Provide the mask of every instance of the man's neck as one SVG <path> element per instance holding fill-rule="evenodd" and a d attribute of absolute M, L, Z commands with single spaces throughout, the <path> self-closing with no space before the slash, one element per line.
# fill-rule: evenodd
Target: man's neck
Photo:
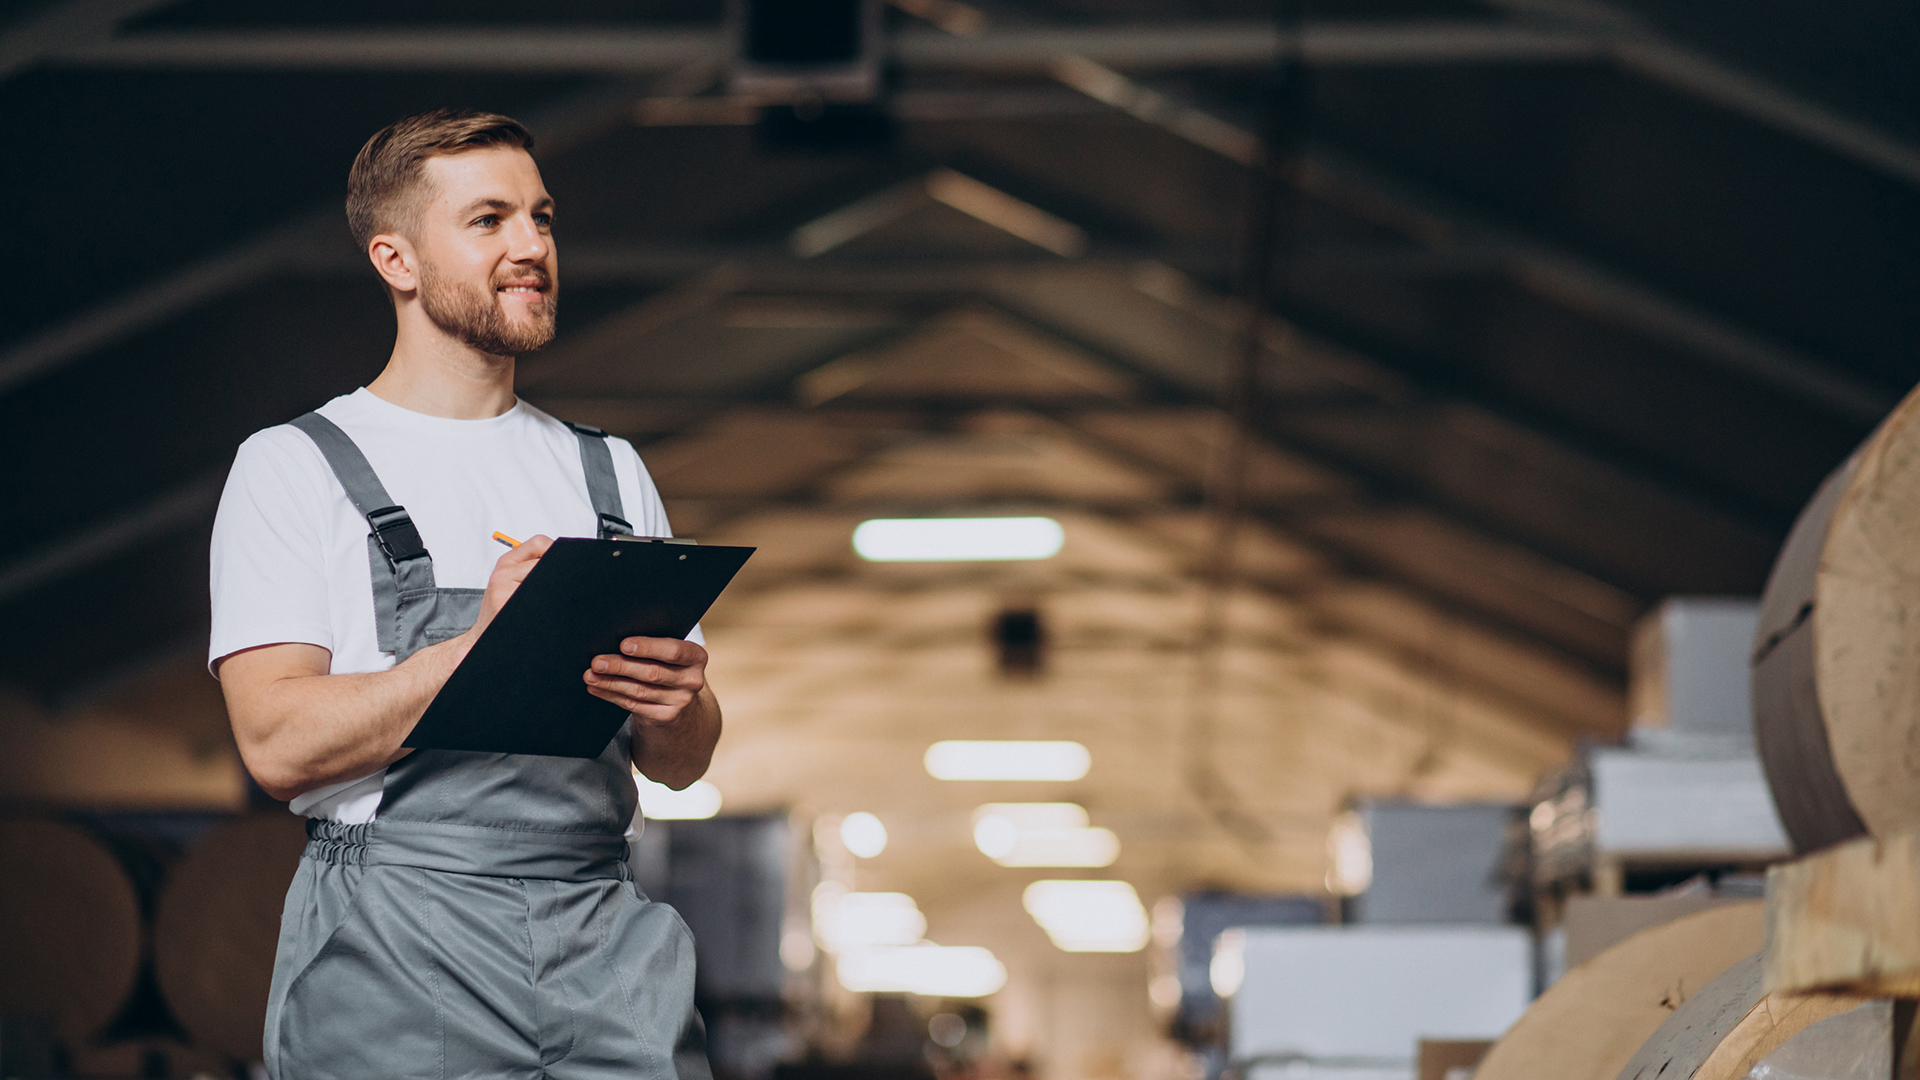
<path fill-rule="evenodd" d="M 423 327 L 403 316 L 390 362 L 367 389 L 382 399 L 406 409 L 428 415 L 452 419 L 486 419 L 504 414 L 515 406 L 515 358 L 494 356 L 471 348 L 432 325 Z"/>

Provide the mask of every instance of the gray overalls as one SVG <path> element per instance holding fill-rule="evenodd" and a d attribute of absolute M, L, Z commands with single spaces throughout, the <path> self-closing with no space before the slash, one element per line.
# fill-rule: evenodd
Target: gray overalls
<path fill-rule="evenodd" d="M 700 1018 L 693 1008 L 694 952 L 686 926 L 670 907 L 649 901 L 632 882 L 624 837 L 638 801 L 629 766 L 630 734 L 625 727 L 596 760 L 419 749 L 388 768 L 376 821 L 356 826 L 315 819 L 284 909 L 265 1029 L 265 1065 L 274 1080 L 500 1078 L 711 1080 Z M 292 422 L 318 444 L 351 501 L 372 526 L 368 543 L 380 647 L 399 659 L 465 631 L 477 616 L 482 589 L 437 589 L 430 558 L 405 510 L 394 505 L 361 452 L 337 426 L 314 413 Z M 578 436 L 590 496 L 604 536 L 628 532 L 604 432 L 571 424 Z"/>

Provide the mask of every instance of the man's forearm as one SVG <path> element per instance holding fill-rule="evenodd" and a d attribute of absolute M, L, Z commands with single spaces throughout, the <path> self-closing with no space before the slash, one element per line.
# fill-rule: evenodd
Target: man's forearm
<path fill-rule="evenodd" d="M 705 775 L 721 732 L 721 712 L 711 687 L 703 687 L 678 718 L 667 724 L 647 722 L 636 717 L 631 722 L 633 733 L 632 760 L 641 773 L 656 782 L 676 790 L 685 788 Z"/>
<path fill-rule="evenodd" d="M 464 654 L 468 643 L 458 639 L 423 649 L 388 671 L 356 674 L 311 674 L 274 679 L 249 697 L 247 715 L 236 715 L 235 729 L 245 763 L 260 785 L 277 798 L 287 799 L 319 787 L 373 773 L 411 752 L 400 745 Z M 229 708 L 236 706 L 229 693 Z"/>

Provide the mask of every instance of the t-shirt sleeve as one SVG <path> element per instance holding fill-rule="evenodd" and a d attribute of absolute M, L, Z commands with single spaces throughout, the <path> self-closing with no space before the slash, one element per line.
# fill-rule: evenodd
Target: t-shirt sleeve
<path fill-rule="evenodd" d="M 324 464 L 316 452 L 306 456 L 293 440 L 306 438 L 295 430 L 283 428 L 259 432 L 240 446 L 223 492 L 213 529 L 210 560 L 211 624 L 209 667 L 217 677 L 218 662 L 238 651 L 266 644 L 297 642 L 333 649 L 323 550 L 329 494 L 314 475 L 314 463 Z"/>
<path fill-rule="evenodd" d="M 623 505 L 637 536 L 672 537 L 673 533 L 662 501 L 646 467 L 631 443 L 624 439 L 614 437 L 609 439 L 614 456 L 616 476 L 620 484 Z M 702 628 L 697 624 L 689 633 L 687 639 L 703 646 L 706 644 Z"/>

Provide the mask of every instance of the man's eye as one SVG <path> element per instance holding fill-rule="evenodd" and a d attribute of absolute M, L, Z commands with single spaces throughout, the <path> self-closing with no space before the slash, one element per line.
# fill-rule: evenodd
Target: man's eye
<path fill-rule="evenodd" d="M 550 214 L 536 214 L 535 219 L 538 225 L 549 228 L 553 225 L 553 216 Z"/>
<path fill-rule="evenodd" d="M 499 224 L 499 220 L 497 215 L 483 215 L 473 223 L 482 227 L 491 228 Z"/>

